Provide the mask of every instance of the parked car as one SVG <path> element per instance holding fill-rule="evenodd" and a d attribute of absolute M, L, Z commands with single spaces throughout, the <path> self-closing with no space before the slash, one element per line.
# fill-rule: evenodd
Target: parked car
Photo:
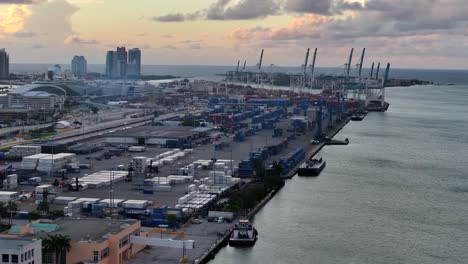
<path fill-rule="evenodd" d="M 204 222 L 200 219 L 192 219 L 191 223 L 194 224 L 201 224 Z"/>

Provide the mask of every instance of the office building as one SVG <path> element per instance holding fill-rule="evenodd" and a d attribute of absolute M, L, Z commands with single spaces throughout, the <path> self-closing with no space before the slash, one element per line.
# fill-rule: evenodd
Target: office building
<path fill-rule="evenodd" d="M 127 52 L 125 47 L 117 47 L 117 51 L 109 51 L 107 52 L 106 61 L 106 76 L 112 78 L 123 78 L 126 76 L 127 66 Z"/>
<path fill-rule="evenodd" d="M 0 79 L 7 79 L 9 76 L 9 56 L 5 49 L 0 49 Z"/>
<path fill-rule="evenodd" d="M 128 55 L 125 47 L 117 47 L 117 51 L 115 53 L 115 60 L 114 62 L 116 66 L 115 68 L 114 77 L 118 78 L 122 78 L 126 76 L 127 69 L 127 65 Z"/>
<path fill-rule="evenodd" d="M 31 223 L 24 226 L 14 226 L 6 233 L 0 234 L 0 237 L 29 238 L 42 238 L 48 235 L 68 235 L 71 240 L 71 249 L 67 252 L 65 263 L 85 263 L 108 264 L 122 264 L 132 258 L 139 252 L 145 248 L 145 245 L 131 243 L 131 236 L 141 236 L 140 230 L 141 226 L 140 221 L 131 219 L 124 220 L 114 219 L 104 219 L 84 218 L 80 219 L 66 218 L 62 218 L 54 221 L 40 222 L 40 221 Z M 45 253 L 41 261 L 33 263 L 54 263 L 54 254 Z M 40 247 L 39 250 L 34 250 L 36 256 L 36 251 L 40 252 Z"/>
<path fill-rule="evenodd" d="M 115 54 L 114 56 L 114 51 L 108 51 L 106 57 L 106 71 L 105 73 L 107 77 L 111 78 L 113 76 L 114 66 L 114 60 Z"/>
<path fill-rule="evenodd" d="M 6 263 L 29 264 L 38 264 L 42 263 L 42 256 L 41 252 L 42 248 L 42 241 L 39 239 L 12 238 L 11 238 L 0 238 L 0 251 L 1 263 Z"/>
<path fill-rule="evenodd" d="M 72 71 L 74 76 L 80 78 L 81 78 L 87 75 L 87 62 L 84 56 L 74 56 L 72 60 Z"/>
<path fill-rule="evenodd" d="M 141 50 L 137 48 L 131 49 L 127 52 L 126 47 L 117 47 L 116 51 L 108 51 L 106 58 L 106 76 L 110 78 L 139 77 L 141 74 Z"/>
<path fill-rule="evenodd" d="M 127 72 L 127 76 L 132 77 L 139 77 L 141 74 L 141 50 L 137 48 L 133 48 L 135 49 L 130 49 L 128 52 L 128 61 Z"/>

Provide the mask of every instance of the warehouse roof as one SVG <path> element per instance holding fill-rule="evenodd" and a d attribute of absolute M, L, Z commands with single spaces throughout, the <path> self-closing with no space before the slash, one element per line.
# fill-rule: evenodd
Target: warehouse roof
<path fill-rule="evenodd" d="M 27 96 L 30 96 L 34 94 L 27 94 L 30 92 L 44 92 L 52 95 L 65 96 L 73 96 L 78 95 L 76 92 L 69 87 L 65 85 L 61 84 L 57 84 L 50 82 L 45 82 L 41 83 L 36 83 L 28 84 L 18 87 L 14 89 L 9 92 L 11 94 L 19 94 Z M 38 94 L 34 96 L 42 95 L 44 94 Z"/>
<path fill-rule="evenodd" d="M 0 248 L 5 249 L 14 249 L 26 246 L 37 241 L 37 239 L 28 239 L 10 238 L 0 238 Z"/>
<path fill-rule="evenodd" d="M 200 134 L 200 131 L 193 131 L 193 127 L 176 127 L 154 126 L 145 126 L 141 127 L 137 127 L 130 129 L 113 133 L 106 136 L 109 137 L 119 137 L 156 138 L 184 139 L 194 137 Z"/>

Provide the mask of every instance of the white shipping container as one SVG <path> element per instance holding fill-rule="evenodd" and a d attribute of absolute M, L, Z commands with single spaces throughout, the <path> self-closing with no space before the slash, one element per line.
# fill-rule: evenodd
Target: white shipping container
<path fill-rule="evenodd" d="M 77 197 L 67 197 L 59 196 L 61 197 L 56 197 L 53 199 L 53 203 L 55 204 L 62 205 L 69 205 L 67 204 L 78 199 Z"/>
<path fill-rule="evenodd" d="M 13 201 L 17 200 L 19 196 L 19 194 L 20 193 L 16 192 L 0 191 L 0 201 L 4 202 Z"/>
<path fill-rule="evenodd" d="M 126 208 L 144 209 L 148 207 L 148 201 L 146 200 L 128 200 L 123 203 L 123 207 Z"/>

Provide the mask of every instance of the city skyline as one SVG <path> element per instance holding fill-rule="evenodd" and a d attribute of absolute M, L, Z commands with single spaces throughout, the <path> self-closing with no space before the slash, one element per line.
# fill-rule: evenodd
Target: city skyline
<path fill-rule="evenodd" d="M 90 0 L 47 0 L 19 1 L 26 4 L 14 4 L 15 0 L 0 1 L 0 40 L 11 56 L 10 63 L 51 63 L 69 64 L 69 58 L 78 53 L 86 56 L 89 64 L 105 64 L 106 52 L 118 46 L 139 47 L 146 54 L 141 64 L 148 65 L 234 65 L 239 60 L 247 60 L 248 65 L 256 65 L 261 48 L 265 49 L 265 63 L 288 66 L 300 66 L 307 47 L 319 49 L 318 67 L 336 67 L 344 63 L 350 48 L 367 48 L 369 57 L 366 67 L 370 67 L 371 61 L 389 61 L 397 68 L 423 68 L 468 69 L 468 45 L 466 25 L 468 18 L 462 10 L 466 10 L 468 4 L 462 0 L 416 1 L 364 0 L 324 0 L 320 1 L 288 0 L 268 0 L 264 1 L 236 0 L 179 1 L 142 0 L 135 4 L 130 1 Z M 50 17 L 55 17 L 56 23 L 50 23 Z"/>

